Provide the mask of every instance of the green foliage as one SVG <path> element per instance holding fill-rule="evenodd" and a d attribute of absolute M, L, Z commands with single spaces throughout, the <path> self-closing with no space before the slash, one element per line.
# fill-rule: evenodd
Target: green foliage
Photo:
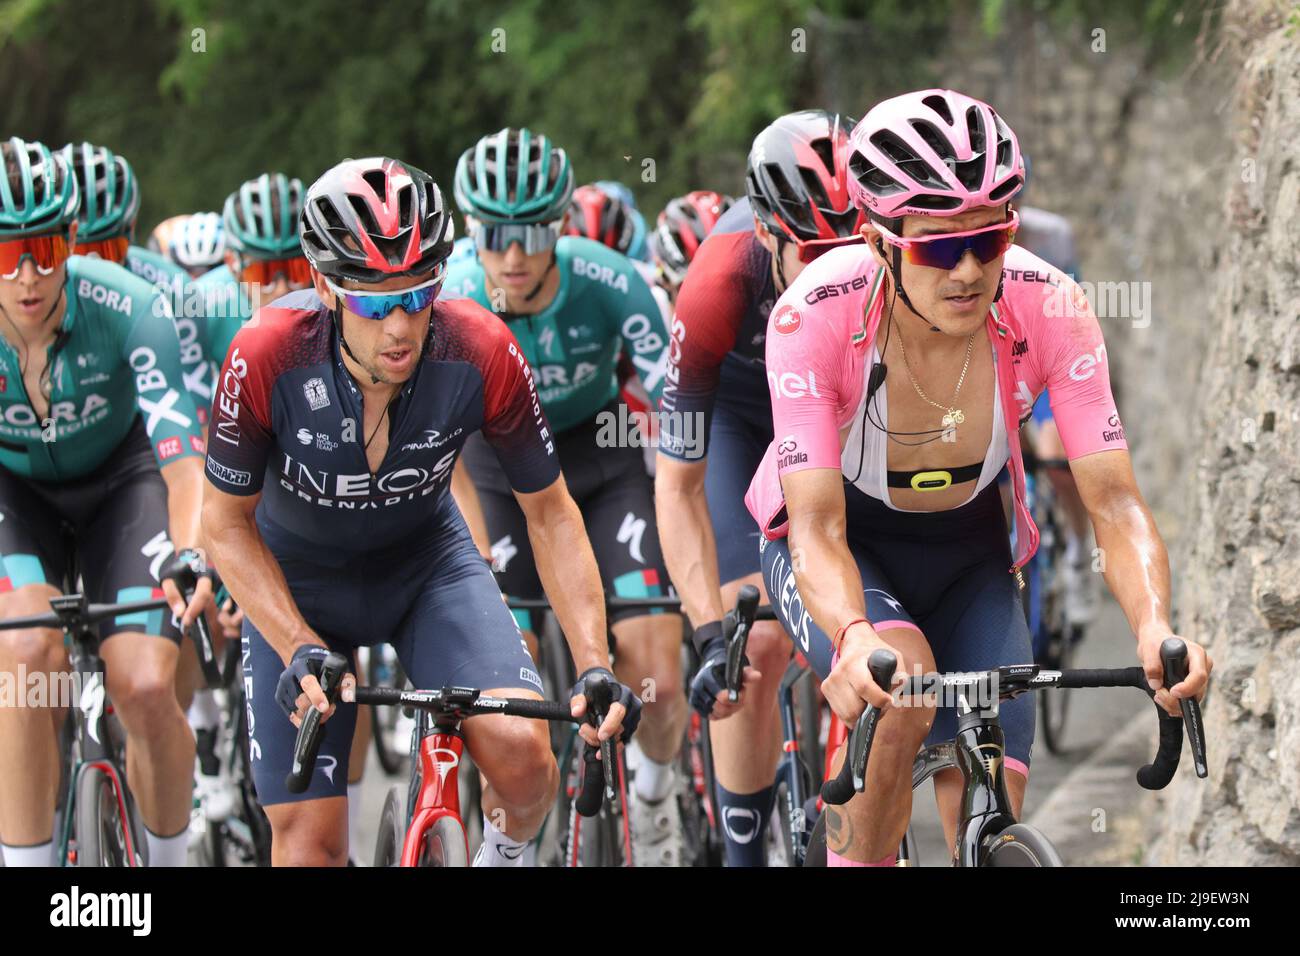
<path fill-rule="evenodd" d="M 242 180 L 272 168 L 310 180 L 342 157 L 388 154 L 410 160 L 448 186 L 456 159 L 477 137 L 506 125 L 528 125 L 549 134 L 570 152 L 580 183 L 608 177 L 631 184 L 648 216 L 676 194 L 695 187 L 741 192 L 743 160 L 753 136 L 776 116 L 793 109 L 824 105 L 856 116 L 877 99 L 942 79 L 941 54 L 963 30 L 994 38 L 1029 15 L 1052 18 L 1078 32 L 1100 26 L 1143 38 L 1156 55 L 1179 46 L 1200 19 L 1192 0 L 982 0 L 973 6 L 952 0 L 594 0 L 405 0 L 394 2 L 335 0 L 0 0 L 0 88 L 6 93 L 4 136 L 18 134 L 59 146 L 73 138 L 102 143 L 130 157 L 144 185 L 144 225 L 181 210 L 216 209 Z M 653 160 L 654 181 L 642 181 L 646 160 Z"/>

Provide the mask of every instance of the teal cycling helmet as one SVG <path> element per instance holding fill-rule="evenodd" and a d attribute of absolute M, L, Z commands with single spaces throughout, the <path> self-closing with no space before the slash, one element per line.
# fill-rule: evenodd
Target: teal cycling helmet
<path fill-rule="evenodd" d="M 302 255 L 302 249 L 299 237 L 299 219 L 301 215 L 304 190 L 300 179 L 291 179 L 281 173 L 265 173 L 242 184 L 225 202 L 222 215 L 226 247 L 238 253 L 261 258 L 278 258 Z"/>
<path fill-rule="evenodd" d="M 79 192 L 76 180 L 65 162 L 43 144 L 13 137 L 6 141 L 0 151 L 3 169 L 0 173 L 0 238 L 14 238 L 66 231 L 68 225 L 77 218 Z"/>
<path fill-rule="evenodd" d="M 479 222 L 500 223 L 544 223 L 560 219 L 567 211 L 574 188 L 574 173 L 564 150 L 554 145 L 547 137 L 535 134 L 524 128 L 506 128 L 481 139 L 459 157 L 454 179 L 454 197 L 461 211 Z"/>
<path fill-rule="evenodd" d="M 129 235 L 132 231 L 139 212 L 141 200 L 138 182 L 127 160 L 105 148 L 84 142 L 76 144 L 69 143 L 59 153 L 73 174 L 80 193 L 77 243 L 87 243 Z"/>

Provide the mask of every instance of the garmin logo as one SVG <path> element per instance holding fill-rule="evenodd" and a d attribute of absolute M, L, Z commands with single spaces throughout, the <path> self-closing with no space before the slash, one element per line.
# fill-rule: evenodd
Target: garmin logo
<path fill-rule="evenodd" d="M 50 926 L 56 927 L 78 928 L 85 927 L 109 927 L 130 928 L 133 935 L 138 937 L 151 935 L 152 893 L 144 892 L 97 893 L 93 892 L 82 893 L 77 885 L 73 885 L 68 893 L 57 893 L 51 896 Z"/>

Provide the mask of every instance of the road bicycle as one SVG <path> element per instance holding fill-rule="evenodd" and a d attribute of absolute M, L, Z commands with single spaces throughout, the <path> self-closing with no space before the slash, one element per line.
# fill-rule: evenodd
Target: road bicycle
<path fill-rule="evenodd" d="M 953 866 L 998 867 L 1009 866 L 1046 867 L 1063 865 L 1060 855 L 1045 834 L 1014 818 L 1005 785 L 1004 734 L 999 722 L 997 703 L 1027 692 L 1053 688 L 1135 687 L 1155 699 L 1141 667 L 1055 671 L 1030 664 L 1004 666 L 983 672 L 936 674 L 907 678 L 894 692 L 895 700 L 937 693 L 955 699 L 958 712 L 958 735 L 950 742 L 922 749 L 913 765 L 913 790 L 942 769 L 957 768 L 964 779 L 963 796 L 952 859 Z M 1180 700 L 1181 720 L 1157 706 L 1160 745 L 1153 761 L 1136 772 L 1137 783 L 1147 790 L 1165 788 L 1178 769 L 1185 729 L 1198 778 L 1208 776 L 1203 722 L 1199 703 L 1193 699 Z M 868 703 L 849 737 L 845 759 L 837 776 L 822 786 L 821 795 L 826 804 L 841 805 L 864 790 L 869 755 L 882 711 Z M 1185 679 L 1188 669 L 1186 644 L 1178 638 L 1168 638 L 1161 647 L 1166 689 Z M 890 652 L 879 648 L 867 662 L 874 681 L 881 687 L 891 687 L 897 658 Z M 824 813 L 814 828 L 806 865 L 826 865 L 826 819 Z M 909 832 L 899 847 L 899 865 L 916 865 L 915 848 Z"/>
<path fill-rule="evenodd" d="M 1069 469 L 1069 461 L 1064 459 L 1039 459 L 1030 452 L 1025 452 L 1027 502 L 1041 535 L 1038 550 L 1025 569 L 1026 591 L 1024 604 L 1030 632 L 1035 663 L 1048 670 L 1067 670 L 1072 666 L 1077 648 L 1083 637 L 1082 627 L 1068 623 L 1065 613 L 1065 537 L 1058 524 L 1053 488 L 1045 473 L 1052 469 Z M 1067 690 L 1038 697 L 1039 717 L 1038 725 L 1045 745 L 1052 754 L 1065 753 L 1064 736 L 1071 695 Z"/>
<path fill-rule="evenodd" d="M 374 859 L 376 867 L 463 867 L 469 865 L 468 843 L 460 811 L 458 776 L 465 743 L 460 724 L 468 717 L 483 714 L 503 714 L 575 724 L 567 703 L 521 698 L 487 697 L 475 688 L 448 687 L 436 690 L 412 690 L 389 687 L 356 687 L 355 703 L 381 707 L 413 708 L 416 720 L 411 749 L 411 777 L 405 793 L 400 785 L 392 785 L 385 800 Z M 318 709 L 307 712 L 298 730 L 292 766 L 285 781 L 291 793 L 303 793 L 309 784 L 324 733 Z M 593 814 L 601 801 L 614 749 L 613 741 L 604 741 L 600 750 L 606 774 L 588 773 L 578 803 L 582 813 Z M 344 656 L 333 652 L 325 659 L 319 679 L 321 688 L 332 701 L 338 701 L 339 685 L 350 664 Z M 592 719 L 599 719 L 608 707 L 608 700 L 593 708 Z"/>
<path fill-rule="evenodd" d="M 271 826 L 257 797 L 253 781 L 245 690 L 241 666 L 242 650 L 240 640 L 226 640 L 220 687 L 213 689 L 221 715 L 214 733 L 211 757 L 217 761 L 217 774 L 208 791 L 196 800 L 195 817 L 192 826 L 198 833 L 196 863 L 201 866 L 223 867 L 233 864 L 271 866 Z M 216 791 L 225 791 L 220 798 Z"/>
<path fill-rule="evenodd" d="M 12 618 L 0 622 L 0 630 L 59 628 L 65 636 L 70 664 L 66 685 L 77 694 L 62 732 L 65 745 L 62 772 L 64 787 L 60 801 L 63 811 L 61 831 L 57 838 L 57 858 L 63 866 L 96 867 L 139 867 L 147 865 L 147 841 L 126 774 L 126 737 L 107 692 L 105 663 L 99 653 L 99 623 L 153 612 L 172 613 L 159 587 L 146 600 L 92 605 L 83 593 L 66 593 L 50 599 L 52 613 Z M 73 535 L 69 528 L 62 529 L 70 560 L 64 574 L 64 591 L 74 591 L 80 581 Z M 199 643 L 207 642 L 209 654 L 198 652 L 208 674 L 213 660 L 206 624 L 201 617 L 190 633 Z M 186 597 L 192 594 L 195 582 L 192 576 L 181 584 Z"/>
<path fill-rule="evenodd" d="M 561 786 L 556 803 L 538 836 L 539 858 L 549 864 L 563 866 L 631 866 L 635 865 L 634 839 L 627 810 L 630 778 L 624 748 L 616 748 L 610 765 L 608 785 L 598 811 L 590 819 L 577 810 L 576 804 L 583 780 L 588 777 L 590 755 L 577 745 L 580 739 L 575 728 L 553 723 L 552 744 L 561 773 Z M 549 613 L 543 627 L 538 628 L 540 666 L 545 694 L 556 699 L 565 699 L 577 678 L 564 636 Z M 680 600 L 673 597 L 622 598 L 606 597 L 606 614 L 629 609 L 680 611 Z M 532 599 L 506 598 L 511 610 L 550 612 L 550 603 L 546 598 Z M 678 799 L 684 822 L 693 813 L 689 802 Z M 687 778 L 679 769 L 679 782 Z"/>

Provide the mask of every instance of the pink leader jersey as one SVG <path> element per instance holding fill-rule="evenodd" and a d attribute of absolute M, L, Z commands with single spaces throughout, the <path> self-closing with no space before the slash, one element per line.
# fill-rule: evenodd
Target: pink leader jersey
<path fill-rule="evenodd" d="M 873 340 L 884 310 L 883 274 L 866 246 L 856 245 L 833 250 L 809 265 L 779 299 L 770 316 L 766 344 L 766 370 L 773 411 L 774 436 L 744 499 L 764 535 L 771 541 L 784 536 L 789 526 L 779 475 L 811 468 L 836 468 L 846 475 L 862 472 L 856 456 L 842 452 L 842 439 L 863 415 L 867 380 L 875 352 Z M 1104 342 L 1095 316 L 1081 289 L 1069 277 L 1023 248 L 1012 245 L 1003 262 L 1003 295 L 991 308 L 987 321 L 1008 443 L 1014 493 L 1017 554 L 1011 573 L 1016 573 L 1037 549 L 1039 536 L 1026 505 L 1025 477 L 1017 423 L 1028 418 L 1036 397 L 1046 388 L 1067 455 L 1071 460 L 1102 451 L 1128 448 L 1111 392 Z"/>

